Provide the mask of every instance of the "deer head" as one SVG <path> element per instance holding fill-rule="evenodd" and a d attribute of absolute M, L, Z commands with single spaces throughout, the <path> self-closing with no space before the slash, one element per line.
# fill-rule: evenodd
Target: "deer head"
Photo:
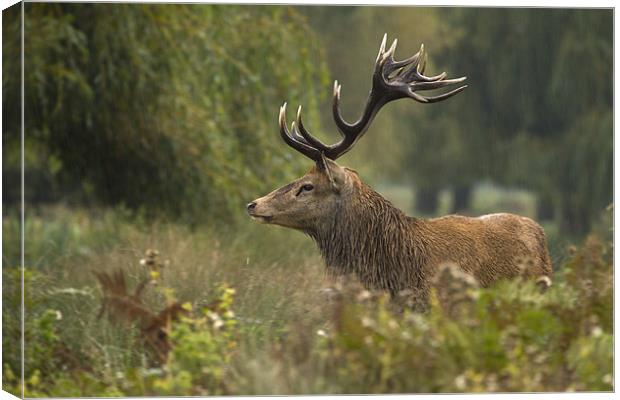
<path fill-rule="evenodd" d="M 102 303 L 98 318 L 105 313 L 113 320 L 132 323 L 136 322 L 140 332 L 140 337 L 144 342 L 154 353 L 160 362 L 166 362 L 171 345 L 168 337 L 172 321 L 184 310 L 180 303 L 175 303 L 165 308 L 158 313 L 150 310 L 142 303 L 141 295 L 149 280 L 144 278 L 135 288 L 132 295 L 128 291 L 124 274 L 120 269 L 111 273 L 106 273 L 94 271 L 103 291 Z"/>
<path fill-rule="evenodd" d="M 423 96 L 417 92 L 441 88 L 463 82 L 467 78 L 447 79 L 445 72 L 436 76 L 423 76 L 426 63 L 426 54 L 422 45 L 419 51 L 411 57 L 400 61 L 395 61 L 394 56 L 397 39 L 386 52 L 387 35 L 385 34 L 375 63 L 371 89 L 362 115 L 356 123 L 347 123 L 341 115 L 340 105 L 341 86 L 335 80 L 333 92 L 333 117 L 342 139 L 333 145 L 326 145 L 309 133 L 302 122 L 300 105 L 296 118 L 288 130 L 286 120 L 286 103 L 280 108 L 279 119 L 280 133 L 282 138 L 288 145 L 314 161 L 316 165 L 304 176 L 275 191 L 248 204 L 247 211 L 252 218 L 260 222 L 275 224 L 312 233 L 320 224 L 329 222 L 341 206 L 345 197 L 350 199 L 351 195 L 361 183 L 355 171 L 340 166 L 334 161 L 351 149 L 367 130 L 380 108 L 392 101 L 404 98 L 409 98 L 424 104 L 437 102 L 450 98 L 465 89 L 466 84 L 448 92 L 432 97 Z"/>

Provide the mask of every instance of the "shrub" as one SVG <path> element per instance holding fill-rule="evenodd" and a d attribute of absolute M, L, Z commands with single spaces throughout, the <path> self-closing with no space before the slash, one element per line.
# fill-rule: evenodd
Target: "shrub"
<path fill-rule="evenodd" d="M 452 284 L 460 286 L 459 296 L 442 296 L 447 287 L 434 289 L 429 314 L 416 314 L 409 311 L 395 312 L 385 296 L 380 296 L 378 301 L 360 301 L 360 292 L 344 293 L 335 308 L 331 332 L 317 339 L 317 346 L 326 349 L 316 361 L 329 367 L 326 376 L 345 393 L 486 392 L 612 390 L 612 292 L 612 268 L 611 245 L 591 236 L 555 276 L 553 286 L 543 294 L 534 282 L 521 279 L 501 282 L 490 288 L 464 287 L 458 276 L 453 276 Z"/>
<path fill-rule="evenodd" d="M 39 396 L 43 394 L 37 388 L 54 381 L 60 362 L 61 348 L 57 328 L 57 322 L 62 319 L 62 313 L 55 309 L 49 308 L 42 290 L 46 285 L 46 278 L 41 274 L 27 269 L 24 273 L 24 285 L 26 289 L 24 295 L 25 316 L 24 325 L 24 373 L 26 396 Z M 3 337 L 3 388 L 13 394 L 21 397 L 21 372 L 22 368 L 21 339 L 21 269 L 13 267 L 3 267 L 3 319 L 2 323 Z"/>
<path fill-rule="evenodd" d="M 72 233 L 67 240 L 59 240 L 61 229 L 34 229 L 40 239 L 58 245 L 64 257 L 50 257 L 44 246 L 35 246 L 45 265 L 48 260 L 54 268 L 26 268 L 26 395 L 37 396 L 219 395 L 230 394 L 382 393 L 612 390 L 613 295 L 612 275 L 613 251 L 610 230 L 603 227 L 580 246 L 570 249 L 567 261 L 556 270 L 551 287 L 543 294 L 535 282 L 518 278 L 483 289 L 456 268 L 445 265 L 437 276 L 428 313 L 415 313 L 391 301 L 384 294 L 366 291 L 355 284 L 319 292 L 319 267 L 303 252 L 305 241 L 288 236 L 258 237 L 254 231 L 228 236 L 213 231 L 207 235 L 155 225 L 146 232 L 125 227 L 117 245 L 93 246 L 112 226 L 81 225 L 83 241 Z M 122 268 L 130 288 L 148 273 L 155 284 L 146 286 L 143 306 L 156 311 L 172 304 L 182 304 L 185 313 L 166 330 L 172 348 L 164 362 L 150 357 L 138 326 L 115 324 L 95 317 L 99 306 L 94 276 L 87 271 Z M 3 303 L 4 389 L 20 394 L 20 312 L 20 271 L 12 266 L 3 267 Z M 137 249 L 156 243 L 172 257 L 170 264 L 160 261 L 155 251 L 140 263 Z M 262 252 L 281 245 L 281 253 L 294 249 L 286 260 Z M 88 245 L 95 256 L 81 253 L 81 245 Z M 233 282 L 236 292 L 230 285 L 217 285 L 222 281 Z"/>
<path fill-rule="evenodd" d="M 202 396 L 207 395 L 221 395 L 228 391 L 224 377 L 237 343 L 236 332 L 236 322 L 232 306 L 234 290 L 226 285 L 221 285 L 218 289 L 216 300 L 209 306 L 197 311 L 195 317 L 183 317 L 179 323 L 174 324 L 171 336 L 173 348 L 163 376 L 155 380 L 152 385 L 153 394 L 164 395 L 177 395 L 181 394 Z M 191 309 L 190 305 L 186 304 L 187 310 Z"/>

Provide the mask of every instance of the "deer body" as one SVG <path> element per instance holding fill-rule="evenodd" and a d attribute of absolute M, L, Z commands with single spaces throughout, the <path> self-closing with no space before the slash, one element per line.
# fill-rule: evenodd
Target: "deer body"
<path fill-rule="evenodd" d="M 404 290 L 412 290 L 421 303 L 426 301 L 432 278 L 441 264 L 453 264 L 472 276 L 484 287 L 500 279 L 512 278 L 521 274 L 528 263 L 526 274 L 532 276 L 551 276 L 552 270 L 544 233 L 541 227 L 531 219 L 511 214 L 493 214 L 475 218 L 453 215 L 430 219 L 421 219 L 408 216 L 361 181 L 356 172 L 339 166 L 334 161 L 327 161 L 332 175 L 337 177 L 336 184 L 342 185 L 337 196 L 322 195 L 311 208 L 321 213 L 302 218 L 291 207 L 292 202 L 299 203 L 303 186 L 313 182 L 314 190 L 323 185 L 320 169 L 315 168 L 299 180 L 286 187 L 287 194 L 281 189 L 255 201 L 253 217 L 260 221 L 299 229 L 314 239 L 325 261 L 329 273 L 335 275 L 355 274 L 366 288 L 388 290 L 393 296 Z M 291 226 L 294 220 L 300 225 Z"/>
<path fill-rule="evenodd" d="M 300 107 L 290 132 L 285 121 L 286 103 L 280 110 L 280 133 L 286 143 L 316 162 L 315 167 L 299 179 L 247 205 L 249 215 L 260 222 L 275 224 L 302 231 L 314 239 L 326 263 L 328 271 L 335 275 L 355 274 L 367 288 L 387 290 L 394 296 L 404 290 L 412 291 L 414 298 L 425 304 L 428 295 L 431 279 L 442 264 L 454 264 L 477 280 L 484 287 L 500 279 L 511 278 L 522 274 L 527 263 L 526 275 L 548 277 L 552 272 L 545 236 L 542 228 L 531 219 L 511 214 L 495 214 L 474 218 L 452 215 L 434 219 L 420 219 L 407 216 L 379 194 L 363 183 L 355 171 L 337 164 L 334 160 L 349 150 L 364 133 L 380 108 L 388 102 L 402 98 L 410 98 L 423 103 L 432 103 L 444 100 L 462 91 L 465 86 L 434 97 L 424 97 L 415 92 L 439 88 L 461 82 L 466 78 L 445 80 L 445 73 L 432 77 L 422 76 L 425 62 L 423 48 L 411 58 L 401 61 L 393 60 L 396 41 L 386 53 L 384 39 L 376 62 L 372 88 L 362 116 L 354 125 L 342 120 L 339 109 L 340 87 L 336 82 L 334 86 L 334 119 L 344 139 L 328 147 L 310 134 L 302 124 Z"/>

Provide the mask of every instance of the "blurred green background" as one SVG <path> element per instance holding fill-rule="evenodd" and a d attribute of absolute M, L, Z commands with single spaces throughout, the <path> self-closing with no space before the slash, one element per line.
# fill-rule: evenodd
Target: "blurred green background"
<path fill-rule="evenodd" d="M 20 5 L 3 11 L 3 388 L 19 395 L 23 382 L 30 397 L 165 395 L 371 393 L 613 390 L 612 180 L 613 152 L 613 9 L 579 9 L 371 7 L 25 3 L 25 225 L 21 226 Z M 342 112 L 349 121 L 359 116 L 368 92 L 374 62 L 383 34 L 399 39 L 396 59 L 408 58 L 424 43 L 429 56 L 427 75 L 446 71 L 450 77 L 467 76 L 468 89 L 447 101 L 428 105 L 403 100 L 384 107 L 363 139 L 338 162 L 358 170 L 363 179 L 410 215 L 428 217 L 454 212 L 470 215 L 507 211 L 533 217 L 545 227 L 556 272 L 551 290 L 542 296 L 531 282 L 517 280 L 487 289 L 463 289 L 455 277 L 457 316 L 433 303 L 429 315 L 393 314 L 382 300 L 367 307 L 354 300 L 332 301 L 319 252 L 304 234 L 252 222 L 245 214 L 245 204 L 303 174 L 313 163 L 281 142 L 277 125 L 278 107 L 288 101 L 290 121 L 298 104 L 303 105 L 306 127 L 329 144 L 339 139 L 330 115 L 333 78 L 342 83 Z M 145 308 L 160 310 L 173 299 L 190 304 L 195 318 L 173 325 L 173 357 L 165 365 L 153 366 L 134 326 L 120 326 L 96 317 L 102 299 L 92 271 L 122 270 L 132 288 L 148 273 L 140 262 L 147 249 L 158 249 L 166 266 L 157 285 L 146 288 Z M 225 332 L 210 326 L 200 312 L 217 297 L 221 282 L 236 290 L 231 313 L 221 314 L 234 327 Z M 21 381 L 21 266 L 20 237 L 25 234 L 25 382 Z"/>
<path fill-rule="evenodd" d="M 382 110 L 367 136 L 340 162 L 359 170 L 365 179 L 412 214 L 425 216 L 451 212 L 474 214 L 499 211 L 518 212 L 552 224 L 552 229 L 572 238 L 587 232 L 602 209 L 612 201 L 612 11 L 575 9 L 504 9 L 392 7 L 293 7 L 190 5 L 27 4 L 25 23 L 25 128 L 26 200 L 29 210 L 50 202 L 84 206 L 124 206 L 129 209 L 194 223 L 228 223 L 244 213 L 243 204 L 301 174 L 311 163 L 282 143 L 277 133 L 277 108 L 286 100 L 293 108 L 302 103 L 309 128 L 327 141 L 337 139 L 330 112 L 332 78 L 341 81 L 344 114 L 350 119 L 357 117 L 365 101 L 374 59 L 383 33 L 400 40 L 396 58 L 410 56 L 424 43 L 429 54 L 428 74 L 447 71 L 451 77 L 468 76 L 469 89 L 448 101 L 427 106 L 403 100 Z M 9 9 L 4 18 L 3 176 L 5 184 L 3 203 L 9 209 L 19 203 L 19 180 L 19 18 Z"/>

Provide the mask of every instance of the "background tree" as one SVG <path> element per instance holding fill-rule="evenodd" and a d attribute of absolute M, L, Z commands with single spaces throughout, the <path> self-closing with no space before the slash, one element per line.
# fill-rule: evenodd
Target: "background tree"
<path fill-rule="evenodd" d="M 278 106 L 286 100 L 293 107 L 303 103 L 311 130 L 327 141 L 337 140 L 330 109 L 331 84 L 327 72 L 342 83 L 342 109 L 348 120 L 358 116 L 367 95 L 374 56 L 383 33 L 400 38 L 397 59 L 415 53 L 424 42 L 429 54 L 427 71 L 467 77 L 470 89 L 444 103 L 427 105 L 398 102 L 385 107 L 355 151 L 346 155 L 342 162 L 359 170 L 371 182 L 399 182 L 415 187 L 417 212 L 436 214 L 439 190 L 453 191 L 453 211 L 468 212 L 470 193 L 481 182 L 526 189 L 538 198 L 538 218 L 551 218 L 567 232 L 578 234 L 588 231 L 591 220 L 611 201 L 612 135 L 612 11 L 606 10 L 432 8 L 408 7 L 256 7 L 236 6 L 49 4 L 26 5 L 26 148 L 27 200 L 117 204 L 196 219 L 239 214 L 247 199 L 293 177 L 305 167 L 280 143 L 274 121 Z M 9 118 L 19 112 L 18 44 L 7 40 L 4 47 L 4 108 L 5 182 L 20 182 L 17 156 L 18 128 Z M 17 19 L 5 19 L 4 31 L 18 30 Z M 5 190 L 5 200 L 16 201 L 16 196 Z"/>
<path fill-rule="evenodd" d="M 277 107 L 286 99 L 306 104 L 308 118 L 318 124 L 316 89 L 325 75 L 320 52 L 303 20 L 292 8 L 194 5 L 50 4 L 27 4 L 25 11 L 26 58 L 25 62 L 27 174 L 28 200 L 47 199 L 121 205 L 189 217 L 193 221 L 216 215 L 225 221 L 247 202 L 244 189 L 252 188 L 259 192 L 272 184 L 288 179 L 300 170 L 277 137 Z M 4 110 L 12 110 L 19 101 L 19 90 L 5 90 Z M 19 138 L 18 126 L 7 126 L 4 145 L 12 146 Z M 14 43 L 5 43 L 5 60 L 18 64 L 19 58 L 6 56 L 18 53 Z M 48 186 L 42 186 L 32 177 L 38 170 Z M 6 21 L 4 29 L 14 29 L 19 19 Z M 6 78 L 4 87 L 19 85 L 19 80 Z"/>
<path fill-rule="evenodd" d="M 363 171 L 366 176 L 406 182 L 415 186 L 417 212 L 436 213 L 439 190 L 450 188 L 453 193 L 453 212 L 467 212 L 473 186 L 483 181 L 531 190 L 537 197 L 539 218 L 554 218 L 566 231 L 578 234 L 588 231 L 589 223 L 611 200 L 612 135 L 611 124 L 612 86 L 612 12 L 608 10 L 431 8 L 409 7 L 309 7 L 302 10 L 325 46 L 331 74 L 343 84 L 343 112 L 352 119 L 360 112 L 368 90 L 373 56 L 383 32 L 401 39 L 396 57 L 404 57 L 416 51 L 420 43 L 425 43 L 430 57 L 427 71 L 446 71 L 452 76 L 467 76 L 470 89 L 440 105 L 396 103 L 381 111 L 370 132 L 345 161 Z M 333 131 L 329 103 L 321 106 L 324 126 Z M 597 173 L 595 178 L 583 171 Z"/>
<path fill-rule="evenodd" d="M 446 55 L 457 70 L 467 76 L 473 89 L 459 111 L 460 129 L 475 140 L 460 148 L 469 161 L 463 165 L 463 172 L 486 165 L 472 175 L 507 185 L 517 185 L 536 191 L 543 206 L 551 201 L 558 221 L 567 232 L 582 233 L 589 231 L 590 223 L 612 199 L 612 126 L 611 121 L 612 91 L 612 13 L 608 10 L 520 9 L 511 10 L 489 9 L 457 9 L 443 11 L 450 22 L 463 29 L 462 35 Z"/>

